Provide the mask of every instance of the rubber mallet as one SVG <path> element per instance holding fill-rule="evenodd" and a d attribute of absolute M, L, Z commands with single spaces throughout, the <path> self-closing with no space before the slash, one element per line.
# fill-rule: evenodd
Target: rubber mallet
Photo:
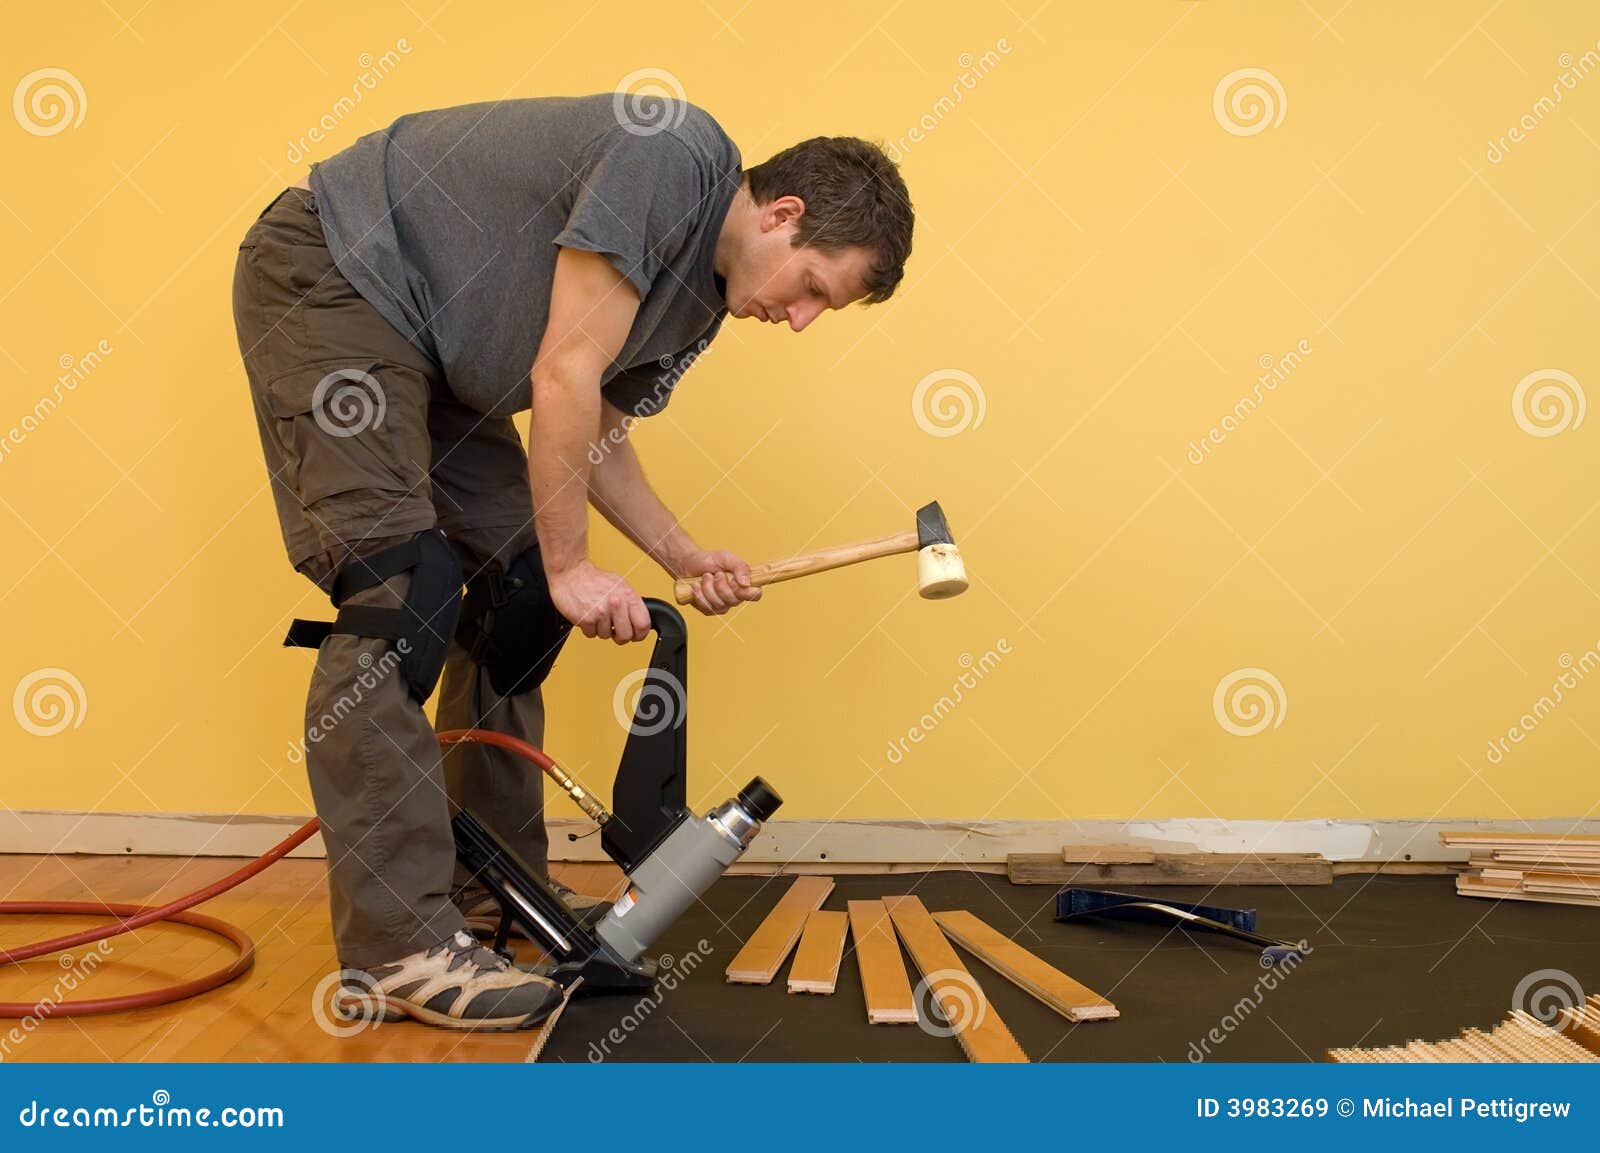
<path fill-rule="evenodd" d="M 925 599 L 942 599 L 954 596 L 966 590 L 968 585 L 960 552 L 954 543 L 945 515 L 936 501 L 917 509 L 915 528 L 883 538 L 839 546 L 790 558 L 749 566 L 752 586 L 764 586 L 881 557 L 911 552 L 917 552 L 918 593 Z M 675 597 L 678 604 L 689 604 L 698 578 L 682 578 L 675 581 Z"/>

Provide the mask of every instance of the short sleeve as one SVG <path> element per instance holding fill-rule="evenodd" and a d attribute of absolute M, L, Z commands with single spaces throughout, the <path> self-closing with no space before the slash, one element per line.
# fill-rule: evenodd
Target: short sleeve
<path fill-rule="evenodd" d="M 669 402 L 676 383 L 670 366 L 663 368 L 652 364 L 641 368 L 629 369 L 619 373 L 601 388 L 601 394 L 609 404 L 626 414 L 641 419 L 654 415 L 664 409 Z"/>
<path fill-rule="evenodd" d="M 670 401 L 674 389 L 698 358 L 706 351 L 720 329 L 721 319 L 720 315 L 694 344 L 675 354 L 661 357 L 658 361 L 621 371 L 602 387 L 602 397 L 615 408 L 638 419 L 649 417 L 663 410 Z"/>
<path fill-rule="evenodd" d="M 573 179 L 577 185 L 574 202 L 565 227 L 555 238 L 556 245 L 600 253 L 637 289 L 641 300 L 647 295 L 665 265 L 678 255 L 692 231 L 698 203 L 698 174 L 691 154 L 684 144 L 667 132 L 641 136 L 617 126 L 592 143 Z"/>

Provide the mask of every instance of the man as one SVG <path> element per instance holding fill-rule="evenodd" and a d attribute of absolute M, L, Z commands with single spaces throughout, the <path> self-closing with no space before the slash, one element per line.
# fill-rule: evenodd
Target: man
<path fill-rule="evenodd" d="M 450 805 L 470 808 L 533 867 L 547 870 L 541 774 L 518 758 L 483 744 L 441 748 L 422 708 L 442 674 L 438 728 L 486 728 L 542 744 L 542 684 L 571 628 L 622 644 L 648 635 L 649 615 L 629 581 L 589 560 L 586 525 L 589 502 L 672 577 L 698 577 L 694 607 L 710 615 L 760 597 L 738 555 L 700 547 L 651 489 L 626 435 L 633 421 L 656 413 L 728 315 L 805 328 L 823 311 L 890 297 L 910 250 L 913 215 L 902 178 L 878 147 L 852 138 L 813 138 L 743 172 L 739 152 L 709 114 L 680 101 L 657 106 L 651 122 L 635 122 L 623 95 L 517 100 L 408 115 L 325 161 L 268 205 L 241 243 L 233 294 L 239 338 L 289 561 L 339 606 L 333 627 L 297 621 L 288 642 L 319 648 L 307 702 L 307 770 L 326 845 L 334 935 L 345 982 L 339 1005 L 454 1028 L 522 1028 L 540 1022 L 561 1000 L 555 984 L 479 946 L 466 928 L 494 910 L 483 894 L 454 891 Z M 510 417 L 532 407 L 526 453 Z M 597 903 L 566 891 L 575 910 Z"/>

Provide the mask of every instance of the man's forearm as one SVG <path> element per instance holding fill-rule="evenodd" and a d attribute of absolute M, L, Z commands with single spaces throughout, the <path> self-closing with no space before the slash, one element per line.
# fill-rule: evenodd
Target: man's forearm
<path fill-rule="evenodd" d="M 649 484 L 637 455 L 627 438 L 615 443 L 606 443 L 600 463 L 594 465 L 588 479 L 590 499 L 608 521 L 672 575 L 680 575 L 682 561 L 698 547 Z"/>
<path fill-rule="evenodd" d="M 529 479 L 535 513 L 535 527 L 546 572 L 563 572 L 587 559 L 587 505 L 590 469 L 589 450 L 597 431 L 600 414 L 599 381 L 578 380 L 571 372 L 536 369 L 532 376 L 533 395 L 528 447 Z"/>

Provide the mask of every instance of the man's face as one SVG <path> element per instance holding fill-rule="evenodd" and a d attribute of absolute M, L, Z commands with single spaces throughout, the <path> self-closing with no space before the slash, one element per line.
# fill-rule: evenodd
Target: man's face
<path fill-rule="evenodd" d="M 796 196 L 779 197 L 762 208 L 754 234 L 748 237 L 740 258 L 728 272 L 726 302 L 731 316 L 788 324 L 795 333 L 801 331 L 825 310 L 843 308 L 866 295 L 865 277 L 872 264 L 867 250 L 857 247 L 830 253 L 807 247 L 793 248 L 798 219 L 804 213 L 804 203 Z"/>

